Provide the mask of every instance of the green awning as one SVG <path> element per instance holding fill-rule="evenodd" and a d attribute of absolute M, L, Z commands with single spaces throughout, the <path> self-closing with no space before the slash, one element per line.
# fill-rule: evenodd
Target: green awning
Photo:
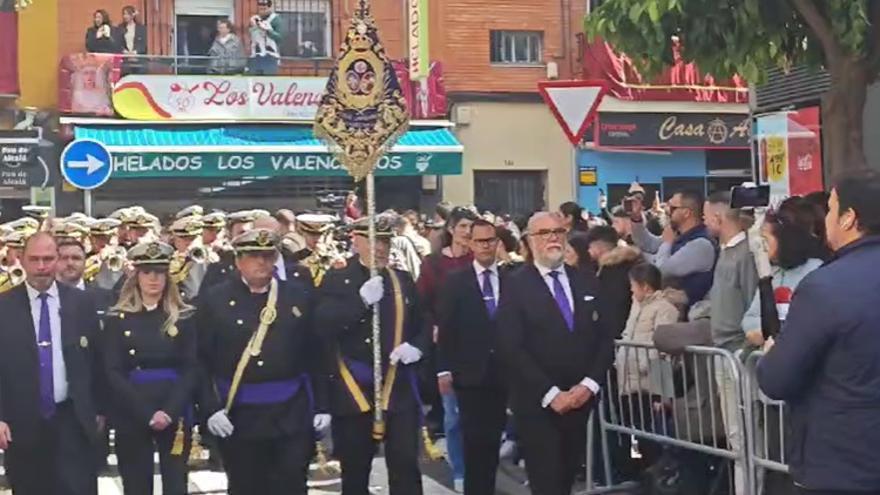
<path fill-rule="evenodd" d="M 113 155 L 114 167 L 111 179 L 183 177 L 265 177 L 288 176 L 344 176 L 346 172 L 321 141 L 316 138 L 309 127 L 266 125 L 218 126 L 165 125 L 156 126 L 75 126 L 75 138 L 96 140 L 106 145 Z M 381 176 L 430 175 L 456 175 L 462 173 L 462 146 L 448 128 L 412 130 L 404 134 L 388 154 L 380 160 L 375 174 Z"/>

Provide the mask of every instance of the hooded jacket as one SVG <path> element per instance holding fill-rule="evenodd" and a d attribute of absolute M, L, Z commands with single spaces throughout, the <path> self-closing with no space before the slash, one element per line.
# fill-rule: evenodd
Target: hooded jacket
<path fill-rule="evenodd" d="M 603 318 L 607 323 L 609 331 L 618 339 L 625 327 L 632 303 L 632 295 L 629 279 L 629 272 L 632 267 L 643 261 L 641 251 L 635 247 L 627 246 L 618 246 L 601 256 L 598 262 L 599 267 L 597 273 L 601 292 L 605 301 Z"/>

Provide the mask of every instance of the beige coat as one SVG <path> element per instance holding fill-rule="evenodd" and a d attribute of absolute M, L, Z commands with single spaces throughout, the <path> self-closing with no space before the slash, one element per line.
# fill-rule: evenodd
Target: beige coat
<path fill-rule="evenodd" d="M 653 293 L 640 303 L 634 300 L 628 320 L 620 341 L 625 343 L 630 342 L 653 346 L 653 334 L 657 326 L 674 323 L 680 320 L 681 313 L 678 305 L 686 297 L 682 291 L 670 289 Z M 619 394 L 626 395 L 642 391 L 659 394 L 661 390 L 653 390 L 650 373 L 651 367 L 655 365 L 659 356 L 656 350 L 623 345 L 618 347 L 616 362 Z"/>

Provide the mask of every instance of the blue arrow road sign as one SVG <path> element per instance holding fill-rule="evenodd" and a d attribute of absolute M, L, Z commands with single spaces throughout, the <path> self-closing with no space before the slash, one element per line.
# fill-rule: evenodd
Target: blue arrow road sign
<path fill-rule="evenodd" d="M 90 190 L 101 186 L 109 179 L 112 171 L 112 157 L 108 149 L 101 143 L 91 140 L 76 140 L 67 145 L 61 154 L 60 165 L 62 175 L 71 185 L 83 190 Z"/>

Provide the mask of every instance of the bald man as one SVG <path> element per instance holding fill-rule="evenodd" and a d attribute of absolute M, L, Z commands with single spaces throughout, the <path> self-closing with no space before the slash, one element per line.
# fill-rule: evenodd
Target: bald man
<path fill-rule="evenodd" d="M 102 421 L 98 421 L 96 393 L 99 371 L 96 348 L 99 323 L 92 302 L 84 292 L 56 282 L 57 246 L 50 234 L 41 232 L 34 235 L 26 243 L 21 261 L 27 282 L 0 296 L 0 394 L 0 448 L 6 451 L 6 470 L 15 495 L 95 495 L 97 491 L 96 456 L 86 454 L 95 451 Z"/>
<path fill-rule="evenodd" d="M 614 337 L 601 320 L 597 279 L 591 273 L 564 265 L 563 258 L 567 232 L 559 215 L 543 212 L 534 215 L 528 223 L 528 241 L 535 261 L 510 274 L 501 296 L 496 318 L 500 329 L 498 347 L 509 376 L 511 403 L 523 447 L 530 487 L 536 495 L 569 495 L 584 452 L 588 414 L 613 359 Z"/>

